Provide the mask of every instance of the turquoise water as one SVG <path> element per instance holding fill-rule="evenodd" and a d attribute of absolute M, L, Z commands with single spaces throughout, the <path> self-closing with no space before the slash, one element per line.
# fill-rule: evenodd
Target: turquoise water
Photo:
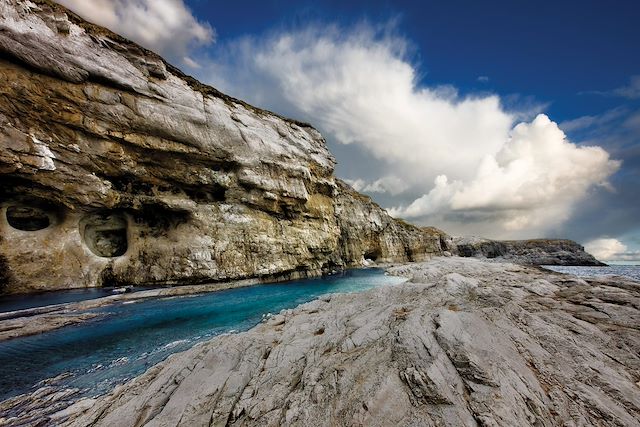
<path fill-rule="evenodd" d="M 277 284 L 259 285 L 194 296 L 154 299 L 131 303 L 123 303 L 91 311 L 103 314 L 100 318 L 80 325 L 67 327 L 39 335 L 0 342 L 0 400 L 33 390 L 40 381 L 64 374 L 71 374 L 58 382 L 61 387 L 76 387 L 84 390 L 84 395 L 95 395 L 107 392 L 116 385 L 143 372 L 169 355 L 189 348 L 199 341 L 224 333 L 246 330 L 258 323 L 266 313 L 276 313 L 283 309 L 292 308 L 326 293 L 357 292 L 380 286 L 402 283 L 403 279 L 384 275 L 382 269 L 358 269 L 327 277 Z"/>

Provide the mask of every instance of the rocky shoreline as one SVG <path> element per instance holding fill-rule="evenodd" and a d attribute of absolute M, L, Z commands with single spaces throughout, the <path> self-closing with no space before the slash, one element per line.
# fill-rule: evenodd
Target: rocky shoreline
<path fill-rule="evenodd" d="M 115 295 L 72 303 L 0 313 L 0 341 L 14 338 L 42 333 L 70 325 L 81 323 L 99 316 L 99 314 L 87 312 L 92 309 L 120 302 L 212 292 L 231 288 L 255 285 L 261 283 L 273 283 L 292 279 L 287 275 L 264 278 L 257 278 L 196 285 L 185 285 L 146 290 L 131 294 Z M 440 245 L 445 255 L 458 254 L 464 257 L 472 257 L 499 262 L 511 262 L 524 265 L 575 265 L 598 266 L 605 265 L 586 252 L 583 247 L 569 240 L 551 240 L 547 239 L 512 241 L 504 242 L 478 238 L 452 238 L 440 230 L 430 227 L 425 231 L 440 240 Z M 394 263 L 377 263 L 367 260 L 368 265 L 386 268 L 394 265 Z"/>
<path fill-rule="evenodd" d="M 427 262 L 390 267 L 390 273 L 407 277 L 410 282 L 356 294 L 331 295 L 281 313 L 247 332 L 218 337 L 167 359 L 139 377 L 94 400 L 83 400 L 61 412 L 48 409 L 56 401 L 55 393 L 40 392 L 45 402 L 28 395 L 0 405 L 0 409 L 16 417 L 3 419 L 6 424 L 46 419 L 62 425 L 392 425 L 608 425 L 633 426 L 640 420 L 640 283 L 620 278 L 582 279 L 527 266 L 444 256 Z"/>

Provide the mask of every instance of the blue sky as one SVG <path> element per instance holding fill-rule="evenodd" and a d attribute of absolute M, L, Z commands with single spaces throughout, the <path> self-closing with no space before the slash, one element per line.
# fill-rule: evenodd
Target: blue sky
<path fill-rule="evenodd" d="M 640 76 L 640 9 L 638 1 L 570 1 L 554 2 L 494 1 L 413 2 L 409 1 L 252 1 L 216 2 L 201 0 L 60 0 L 74 11 L 161 53 L 185 71 L 237 97 L 278 112 L 311 122 L 322 131 L 338 162 L 336 173 L 395 213 L 414 222 L 439 226 L 455 234 L 480 234 L 495 238 L 568 237 L 587 244 L 603 258 L 640 259 L 640 196 Z"/>
<path fill-rule="evenodd" d="M 600 97 L 577 97 L 578 92 L 592 90 L 608 90 L 625 84 L 631 74 L 640 72 L 640 57 L 636 48 L 640 37 L 640 3 L 633 1 L 618 1 L 613 4 L 601 1 L 536 2 L 514 1 L 449 1 L 445 2 L 397 1 L 299 1 L 227 2 L 223 5 L 204 0 L 189 0 L 188 4 L 198 18 L 213 24 L 220 40 L 231 39 L 250 34 L 260 34 L 277 29 L 303 26 L 311 22 L 338 23 L 348 26 L 364 20 L 384 23 L 395 20 L 399 31 L 414 44 L 414 60 L 419 63 L 430 83 L 452 83 L 464 91 L 491 90 L 506 94 L 518 93 L 534 96 L 541 101 L 553 103 L 548 111 L 561 121 L 617 106 L 617 100 Z M 476 81 L 479 76 L 490 77 L 489 83 L 485 85 Z"/>

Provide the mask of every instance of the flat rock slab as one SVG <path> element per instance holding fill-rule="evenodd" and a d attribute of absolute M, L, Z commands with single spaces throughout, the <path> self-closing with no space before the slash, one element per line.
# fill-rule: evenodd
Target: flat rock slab
<path fill-rule="evenodd" d="M 21 420 L 36 419 L 74 426 L 275 425 L 470 426 L 640 425 L 640 283 L 621 279 L 584 280 L 531 267 L 456 258 L 441 258 L 425 263 L 392 267 L 389 272 L 410 278 L 407 283 L 356 294 L 331 295 L 283 312 L 245 333 L 222 336 L 175 355 L 109 394 L 43 418 L 35 409 Z"/>

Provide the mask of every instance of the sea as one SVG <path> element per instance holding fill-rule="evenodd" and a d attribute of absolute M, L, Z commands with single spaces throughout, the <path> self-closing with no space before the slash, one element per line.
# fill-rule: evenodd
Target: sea
<path fill-rule="evenodd" d="M 545 264 L 544 268 L 561 273 L 571 274 L 576 276 L 589 278 L 601 276 L 620 276 L 640 281 L 640 265 L 614 265 L 594 267 L 588 266 L 546 266 Z"/>

